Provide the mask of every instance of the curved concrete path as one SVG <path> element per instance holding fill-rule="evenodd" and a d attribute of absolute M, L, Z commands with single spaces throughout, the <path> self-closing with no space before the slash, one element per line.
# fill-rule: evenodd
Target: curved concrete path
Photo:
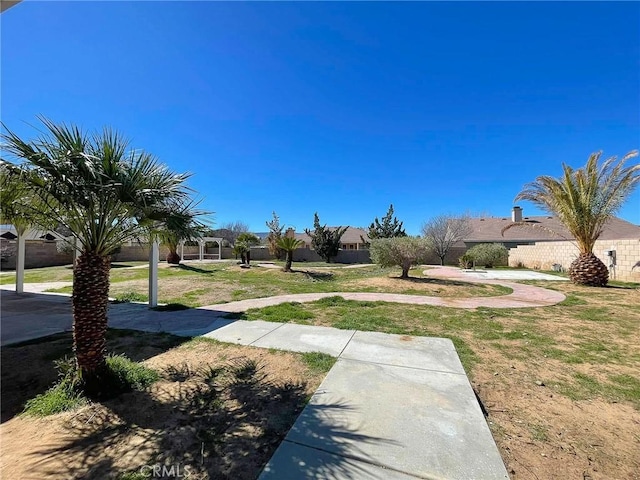
<path fill-rule="evenodd" d="M 338 292 L 291 294 L 245 300 L 200 307 L 201 309 L 232 313 L 240 313 L 252 308 L 262 308 L 289 302 L 297 302 L 301 303 L 310 302 L 333 296 L 339 296 L 347 300 L 366 301 L 379 301 L 418 305 L 425 305 L 472 309 L 480 307 L 505 308 L 543 307 L 557 304 L 565 299 L 565 295 L 559 292 L 535 286 L 500 280 L 481 279 L 464 276 L 464 272 L 456 268 L 450 267 L 437 267 L 425 271 L 425 275 L 444 279 L 464 281 L 470 283 L 492 284 L 504 286 L 513 289 L 512 293 L 501 296 L 494 296 L 461 298 L 367 292 Z"/>

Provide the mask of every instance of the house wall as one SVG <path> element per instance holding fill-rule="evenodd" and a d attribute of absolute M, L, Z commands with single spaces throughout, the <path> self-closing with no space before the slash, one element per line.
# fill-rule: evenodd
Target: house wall
<path fill-rule="evenodd" d="M 509 250 L 509 266 L 516 267 L 522 265 L 528 268 L 547 270 L 552 270 L 554 264 L 560 264 L 566 271 L 577 256 L 579 251 L 576 245 L 568 241 L 549 241 L 545 242 L 538 242 L 533 245 L 522 245 Z M 608 267 L 609 259 L 606 255 L 606 250 L 616 250 L 616 264 L 615 272 L 610 273 L 610 279 L 626 281 L 640 281 L 640 266 L 632 270 L 635 264 L 640 261 L 640 239 L 624 239 L 620 240 L 597 240 L 593 251 Z"/>

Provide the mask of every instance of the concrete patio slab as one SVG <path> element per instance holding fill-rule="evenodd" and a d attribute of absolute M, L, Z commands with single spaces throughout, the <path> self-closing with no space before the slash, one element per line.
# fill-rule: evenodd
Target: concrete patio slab
<path fill-rule="evenodd" d="M 473 278 L 482 279 L 511 280 L 536 280 L 559 281 L 568 281 L 568 278 L 536 271 L 522 270 L 462 270 L 464 276 Z"/>
<path fill-rule="evenodd" d="M 348 360 L 341 358 L 331 370 L 286 437 L 287 443 L 282 445 L 281 458 L 291 457 L 294 453 L 285 451 L 290 444 L 297 444 L 367 463 L 374 463 L 386 468 L 420 478 L 434 478 L 492 480 L 509 478 L 471 387 L 465 375 L 431 371 Z M 375 478 L 388 478 L 383 474 Z"/>
<path fill-rule="evenodd" d="M 221 320 L 216 329 L 216 324 L 213 325 L 214 329 L 210 332 L 203 335 L 205 337 L 215 339 L 223 342 L 227 342 L 245 345 L 250 345 L 266 335 L 283 326 L 282 323 L 259 321 L 243 321 Z M 226 322 L 226 325 L 222 325 L 222 322 Z"/>
<path fill-rule="evenodd" d="M 340 358 L 398 366 L 454 373 L 465 375 L 465 372 L 451 340 L 443 338 L 418 337 L 403 335 L 395 335 L 373 332 L 365 332 L 357 331 L 343 352 Z"/>
<path fill-rule="evenodd" d="M 328 327 L 310 326 L 291 324 L 284 324 L 250 345 L 265 348 L 272 348 L 300 352 L 321 352 L 338 357 L 356 331 L 354 330 L 344 330 Z"/>
<path fill-rule="evenodd" d="M 281 444 L 260 476 L 258 480 L 306 479 L 329 480 L 350 480 L 354 479 L 369 480 L 379 479 L 392 480 L 412 480 L 416 477 L 380 467 L 380 466 L 351 459 L 343 456 L 337 455 L 289 442 L 285 440 Z"/>

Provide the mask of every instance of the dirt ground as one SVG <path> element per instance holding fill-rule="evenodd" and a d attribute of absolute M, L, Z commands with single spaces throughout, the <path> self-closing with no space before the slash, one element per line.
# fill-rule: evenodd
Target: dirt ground
<path fill-rule="evenodd" d="M 136 333 L 130 339 L 123 336 L 110 339 L 111 350 L 129 353 L 131 357 L 140 360 L 146 357 L 145 364 L 162 372 L 162 379 L 145 392 L 132 392 L 106 402 L 90 404 L 77 410 L 40 419 L 18 415 L 25 400 L 44 390 L 55 376 L 50 364 L 70 343 L 68 336 L 58 336 L 56 341 L 18 348 L 2 348 L 2 396 L 3 422 L 0 426 L 2 445 L 0 477 L 20 479 L 69 478 L 106 479 L 137 472 L 145 465 L 173 465 L 189 473 L 190 479 L 255 479 L 325 375 L 313 371 L 295 354 L 197 341 L 178 346 L 171 337 Z"/>

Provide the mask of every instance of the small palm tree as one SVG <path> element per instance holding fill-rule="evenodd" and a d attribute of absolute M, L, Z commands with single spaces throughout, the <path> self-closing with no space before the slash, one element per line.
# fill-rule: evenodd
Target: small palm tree
<path fill-rule="evenodd" d="M 616 163 L 616 157 L 609 158 L 599 165 L 602 152 L 592 153 L 585 166 L 576 170 L 563 163 L 563 175 L 559 178 L 540 176 L 534 182 L 527 184 L 514 200 L 528 200 L 557 217 L 565 226 L 575 239 L 579 249 L 579 255 L 572 263 L 569 269 L 569 276 L 574 283 L 593 286 L 605 286 L 608 281 L 608 270 L 606 265 L 593 254 L 593 249 L 606 224 L 616 213 L 640 181 L 640 164 L 624 167 L 627 160 L 638 155 L 638 151 L 631 151 Z M 512 227 L 525 224 L 523 221 L 509 225 L 503 231 Z"/>
<path fill-rule="evenodd" d="M 234 243 L 233 251 L 235 255 L 241 255 L 242 263 L 247 266 L 250 266 L 250 250 L 252 245 L 257 245 L 260 243 L 260 239 L 252 233 L 244 232 L 239 235 Z"/>
<path fill-rule="evenodd" d="M 181 258 L 177 251 L 179 243 L 184 240 L 191 241 L 202 238 L 207 228 L 205 224 L 196 219 L 209 213 L 195 209 L 196 205 L 193 201 L 186 202 L 172 202 L 176 205 L 169 205 L 166 212 L 154 212 L 154 215 L 160 220 L 155 223 L 160 225 L 156 228 L 152 228 L 152 235 L 156 235 L 163 243 L 167 245 L 169 251 L 166 258 L 167 263 L 177 265 L 181 262 Z"/>
<path fill-rule="evenodd" d="M 128 142 L 119 134 L 109 129 L 90 135 L 75 126 L 54 123 L 44 118 L 40 118 L 46 130 L 34 141 L 24 141 L 8 129 L 2 135 L 5 150 L 17 159 L 33 194 L 39 199 L 43 214 L 66 228 L 78 239 L 82 251 L 75 264 L 72 300 L 74 350 L 78 368 L 86 393 L 96 396 L 111 394 L 103 388 L 109 384 L 105 359 L 110 260 L 110 255 L 123 241 L 144 235 L 150 218 L 155 220 L 173 204 L 187 201 L 189 191 L 185 184 L 189 174 L 175 174 L 149 154 L 139 150 L 129 150 Z"/>
<path fill-rule="evenodd" d="M 286 236 L 278 239 L 276 243 L 277 247 L 286 252 L 286 259 L 285 266 L 283 271 L 287 272 L 291 272 L 291 268 L 293 259 L 293 252 L 305 242 L 292 237 Z"/>

